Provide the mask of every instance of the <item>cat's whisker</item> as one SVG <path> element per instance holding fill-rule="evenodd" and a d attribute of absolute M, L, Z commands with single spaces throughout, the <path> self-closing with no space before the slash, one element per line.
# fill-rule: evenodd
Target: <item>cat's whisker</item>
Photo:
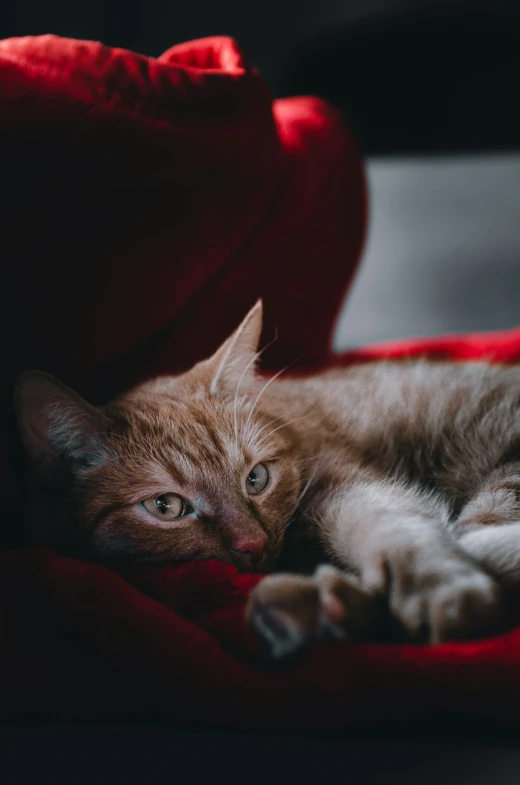
<path fill-rule="evenodd" d="M 296 521 L 297 517 L 297 513 L 296 512 L 293 516 L 286 521 L 282 529 L 282 533 L 285 534 L 286 532 L 292 524 Z"/>
<path fill-rule="evenodd" d="M 275 374 L 267 381 L 260 391 L 254 402 L 247 419 L 244 428 L 244 432 L 246 432 L 251 419 L 257 405 L 260 399 L 269 386 L 287 370 L 297 362 L 301 357 L 300 355 Z"/>
<path fill-rule="evenodd" d="M 283 536 L 292 524 L 297 520 L 299 513 L 301 513 L 301 503 L 312 483 L 320 466 L 317 461 L 314 469 L 307 481 L 299 496 L 294 513 L 285 523 L 282 529 Z M 305 515 L 312 521 L 312 518 L 306 511 Z M 317 456 L 313 456 L 314 459 Z"/>
<path fill-rule="evenodd" d="M 242 434 L 242 442 L 250 447 L 254 447 L 258 446 L 258 438 L 262 432 L 266 430 L 269 426 L 282 419 L 283 419 L 282 415 L 274 418 L 268 422 L 258 430 L 255 429 L 252 423 L 250 425 L 246 434 L 245 430 Z"/>
<path fill-rule="evenodd" d="M 282 416 L 278 416 L 269 421 L 269 422 L 260 428 L 255 434 L 256 437 L 259 437 L 262 432 L 271 425 L 276 422 L 283 418 Z"/>
<path fill-rule="evenodd" d="M 271 420 L 254 433 L 255 439 L 258 439 L 262 432 L 266 430 L 269 426 L 281 419 L 283 419 L 283 415 L 276 417 Z M 309 407 L 301 416 L 302 418 L 307 416 L 310 410 Z M 312 458 L 307 458 L 306 460 L 312 460 Z M 288 422 L 284 424 L 289 424 Z"/>
<path fill-rule="evenodd" d="M 238 444 L 237 410 L 238 394 L 242 382 L 247 372 L 256 362 L 265 351 L 277 340 L 278 336 L 277 331 L 275 327 L 275 337 L 259 351 L 257 352 L 243 370 L 236 387 L 234 399 L 233 413 L 234 421 L 234 432 L 235 440 Z"/>
<path fill-rule="evenodd" d="M 311 462 L 312 462 L 318 458 L 320 456 L 317 454 L 313 454 L 313 455 L 303 458 L 299 460 L 295 461 L 295 465 L 302 466 Z"/>
<path fill-rule="evenodd" d="M 319 468 L 319 464 L 316 460 L 316 464 L 307 481 L 300 495 L 297 504 L 298 508 L 301 503 L 312 483 L 315 478 Z"/>
<path fill-rule="evenodd" d="M 258 441 L 256 446 L 260 447 L 272 437 L 272 435 L 281 429 L 290 425 L 300 420 L 304 419 L 305 415 L 300 416 L 293 419 L 283 423 L 279 426 L 271 431 L 265 436 L 260 440 Z"/>

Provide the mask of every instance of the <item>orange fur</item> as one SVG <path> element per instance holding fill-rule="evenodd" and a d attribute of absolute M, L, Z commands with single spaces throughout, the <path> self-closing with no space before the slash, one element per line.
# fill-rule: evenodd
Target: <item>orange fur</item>
<path fill-rule="evenodd" d="M 287 575 L 263 581 L 251 601 L 250 616 L 269 639 L 269 623 L 261 619 L 279 593 L 285 627 L 296 624 L 302 597 L 313 596 L 318 605 L 301 612 L 299 621 L 332 627 L 331 615 L 340 620 L 345 596 L 387 596 L 392 611 L 411 635 L 421 635 L 425 624 L 433 641 L 470 631 L 500 614 L 500 593 L 494 580 L 520 583 L 520 370 L 477 363 L 378 362 L 331 370 L 310 377 L 264 377 L 255 371 L 262 320 L 260 303 L 214 355 L 180 376 L 150 380 L 96 411 L 57 381 L 32 371 L 20 378 L 16 400 L 21 435 L 38 475 L 32 529 L 35 541 L 62 543 L 100 558 L 119 553 L 150 560 L 219 559 L 245 569 L 272 571 L 279 562 L 283 547 L 302 538 L 319 542 L 342 571 L 331 583 L 330 573 L 295 580 Z M 192 512 L 177 521 L 157 521 L 143 509 L 142 500 L 171 492 L 189 501 Z M 261 462 L 269 469 L 269 483 L 259 495 L 247 494 L 247 474 Z M 487 538 L 485 549 L 475 531 L 491 523 L 496 531 L 509 527 L 509 539 L 501 531 L 494 560 L 493 536 Z"/>

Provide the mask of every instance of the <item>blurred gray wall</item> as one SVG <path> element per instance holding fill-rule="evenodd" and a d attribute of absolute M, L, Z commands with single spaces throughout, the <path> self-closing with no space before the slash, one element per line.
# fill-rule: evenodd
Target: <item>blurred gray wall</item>
<path fill-rule="evenodd" d="M 505 329 L 520 325 L 520 154 L 437 157 L 425 160 L 375 160 L 367 164 L 370 198 L 370 218 L 367 242 L 362 263 L 339 320 L 334 343 L 337 351 L 361 344 L 397 338 L 457 332 Z"/>

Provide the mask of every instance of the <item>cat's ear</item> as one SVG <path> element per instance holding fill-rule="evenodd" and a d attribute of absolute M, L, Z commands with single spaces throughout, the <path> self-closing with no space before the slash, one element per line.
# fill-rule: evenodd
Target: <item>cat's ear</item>
<path fill-rule="evenodd" d="M 211 395 L 217 394 L 221 389 L 237 384 L 240 379 L 244 377 L 247 372 L 254 373 L 255 365 L 258 355 L 258 347 L 262 330 L 263 320 L 263 310 L 262 301 L 258 300 L 239 326 L 228 339 L 224 342 L 213 356 L 203 364 L 210 370 L 211 379 L 209 390 Z"/>
<path fill-rule="evenodd" d="M 19 432 L 28 456 L 41 479 L 50 483 L 58 483 L 80 471 L 100 465 L 108 459 L 109 455 L 106 439 L 107 420 L 103 414 L 62 383 L 47 374 L 36 371 L 28 371 L 20 376 L 15 387 L 14 400 Z"/>

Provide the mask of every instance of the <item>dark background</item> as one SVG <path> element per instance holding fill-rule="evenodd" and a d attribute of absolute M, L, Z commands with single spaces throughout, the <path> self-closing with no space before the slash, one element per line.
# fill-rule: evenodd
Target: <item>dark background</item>
<path fill-rule="evenodd" d="M 310 93 L 326 96 L 346 110 L 366 154 L 388 154 L 444 150 L 517 148 L 520 142 L 520 122 L 517 97 L 520 66 L 520 1 L 483 0 L 318 0 L 194 0 L 190 2 L 174 0 L 52 0 L 3 0 L 0 11 L 0 37 L 54 32 L 61 35 L 95 40 L 156 56 L 177 42 L 222 33 L 235 37 L 264 76 L 275 95 Z"/>
<path fill-rule="evenodd" d="M 222 34 L 234 36 L 264 76 L 275 96 L 312 92 L 330 99 L 347 114 L 367 158 L 372 218 L 362 276 L 347 305 L 343 332 L 335 338 L 338 349 L 368 340 L 462 329 L 492 329 L 520 324 L 520 107 L 520 2 L 400 2 L 389 0 L 240 0 L 219 3 L 214 0 L 124 2 L 120 0 L 3 0 L 0 9 L 0 37 L 49 33 L 95 40 L 156 56 L 174 44 L 189 39 Z M 225 769 L 242 777 L 260 764 L 264 780 L 278 781 L 283 766 L 284 778 L 308 773 L 355 778 L 368 783 L 377 781 L 469 783 L 520 783 L 520 752 L 514 739 L 496 739 L 491 728 L 477 740 L 402 741 L 389 743 L 375 738 L 347 742 L 343 739 L 249 737 L 191 732 L 86 732 L 74 739 L 75 757 L 101 761 L 106 755 L 130 762 L 137 747 L 147 780 L 158 766 L 173 778 L 177 770 L 206 763 L 208 774 L 215 759 L 222 775 Z M 21 762 L 28 744 L 47 753 L 23 760 L 46 773 L 70 750 L 71 736 L 56 728 L 45 737 L 26 730 L 2 739 Z M 406 243 L 398 234 L 403 216 L 406 224 Z"/>
<path fill-rule="evenodd" d="M 380 340 L 447 333 L 506 329 L 520 324 L 520 232 L 520 0 L 223 0 L 52 0 L 0 0 L 0 36 L 52 33 L 98 40 L 155 57 L 176 43 L 199 37 L 223 34 L 233 36 L 261 72 L 275 97 L 310 93 L 327 98 L 344 111 L 366 158 L 370 213 L 365 257 L 340 319 L 333 342 L 337 351 Z"/>

